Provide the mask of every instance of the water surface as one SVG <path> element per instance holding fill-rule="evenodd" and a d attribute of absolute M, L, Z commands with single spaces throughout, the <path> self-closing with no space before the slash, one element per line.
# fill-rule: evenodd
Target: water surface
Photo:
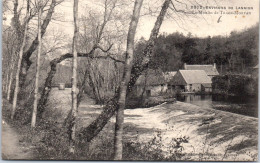
<path fill-rule="evenodd" d="M 199 106 L 203 108 L 210 108 L 240 114 L 254 117 L 258 117 L 258 104 L 257 97 L 235 97 L 215 95 L 202 95 L 188 94 L 184 94 L 186 95 L 181 95 L 177 96 L 177 100 L 180 101 L 190 103 Z"/>

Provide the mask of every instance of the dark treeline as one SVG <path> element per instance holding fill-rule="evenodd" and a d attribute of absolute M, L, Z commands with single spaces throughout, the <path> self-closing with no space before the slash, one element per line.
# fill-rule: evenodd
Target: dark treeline
<path fill-rule="evenodd" d="M 257 97 L 258 91 L 258 82 L 257 78 L 252 77 L 247 75 L 227 74 L 228 75 L 223 75 L 217 76 L 212 79 L 212 85 L 214 92 L 214 94 L 219 94 L 231 96 L 249 97 L 251 98 L 252 96 Z"/>
<path fill-rule="evenodd" d="M 217 63 L 217 68 L 220 74 L 233 73 L 237 74 L 238 73 L 247 74 L 258 62 L 258 31 L 259 25 L 257 24 L 252 27 L 239 32 L 233 30 L 228 36 L 218 36 L 202 38 L 193 36 L 190 33 L 186 36 L 181 33 L 177 32 L 168 35 L 162 34 L 158 37 L 157 42 L 155 49 L 155 55 L 149 67 L 155 69 L 160 68 L 164 71 L 175 71 L 183 67 L 183 63 L 192 64 L 210 64 Z M 141 51 L 146 42 L 142 37 L 137 44 L 136 49 L 136 54 L 140 55 L 139 51 Z"/>

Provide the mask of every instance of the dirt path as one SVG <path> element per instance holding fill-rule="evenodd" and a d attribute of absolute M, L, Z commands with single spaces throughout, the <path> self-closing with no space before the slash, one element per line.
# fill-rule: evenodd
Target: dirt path
<path fill-rule="evenodd" d="M 31 158 L 31 154 L 30 151 L 19 142 L 19 136 L 15 130 L 11 128 L 11 126 L 7 124 L 7 123 L 3 121 L 2 124 L 2 159 L 7 160 L 16 160 L 25 159 L 29 159 Z"/>

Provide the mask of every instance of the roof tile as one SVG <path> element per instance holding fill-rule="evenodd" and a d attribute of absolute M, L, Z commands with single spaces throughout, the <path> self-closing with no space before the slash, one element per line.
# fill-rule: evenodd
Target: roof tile
<path fill-rule="evenodd" d="M 210 76 L 219 75 L 219 74 L 216 68 L 215 69 L 213 65 L 186 65 L 186 70 L 204 70 L 207 74 L 208 75 Z"/>
<path fill-rule="evenodd" d="M 179 71 L 183 77 L 184 79 L 187 83 L 188 84 L 203 83 L 212 83 L 211 79 L 206 73 L 204 70 L 179 70 Z"/>

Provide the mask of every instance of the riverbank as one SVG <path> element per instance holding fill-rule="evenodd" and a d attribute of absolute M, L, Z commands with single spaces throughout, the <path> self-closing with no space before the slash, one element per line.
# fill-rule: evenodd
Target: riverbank
<path fill-rule="evenodd" d="M 164 150 L 163 154 L 171 154 L 176 144 L 175 140 L 183 140 L 182 147 L 182 152 L 186 154 L 178 160 L 211 161 L 252 161 L 258 158 L 257 152 L 258 134 L 258 118 L 251 117 L 227 112 L 208 108 L 204 108 L 191 104 L 177 101 L 173 103 L 164 103 L 153 107 L 147 108 L 125 109 L 124 138 L 124 144 L 133 144 L 141 148 L 140 152 L 144 153 L 143 146 L 147 146 L 147 144 L 154 144 L 151 150 L 157 151 Z M 94 156 L 90 159 L 111 159 L 113 149 L 115 116 L 113 117 L 97 137 L 93 139 L 92 143 L 90 144 L 89 149 Z M 81 127 L 88 126 L 102 112 L 102 106 L 96 105 L 90 99 L 85 98 L 82 102 L 79 108 L 78 127 L 78 131 Z M 55 107 L 56 109 L 69 110 L 70 100 L 65 100 L 65 91 L 69 98 L 70 90 L 64 91 L 53 91 L 51 97 L 55 97 L 53 101 L 55 105 L 59 102 L 59 107 Z M 139 152 L 133 152 L 132 156 L 129 151 L 125 151 L 124 156 L 125 160 L 133 160 L 145 159 L 145 157 L 139 157 L 135 155 Z M 186 144 L 183 137 L 189 138 Z M 58 95 L 63 92 L 62 98 Z M 128 150 L 129 147 L 124 148 Z M 103 150 L 99 151 L 101 147 Z M 82 157 L 81 159 L 87 158 Z"/>
<path fill-rule="evenodd" d="M 207 108 L 202 108 L 198 106 L 177 101 L 173 103 L 165 103 L 149 108 L 125 109 L 125 116 L 123 141 L 124 145 L 123 160 L 162 160 L 173 161 L 177 160 L 192 161 L 256 161 L 258 157 L 257 147 L 258 139 L 258 118 L 250 117 L 231 113 Z M 32 159 L 48 160 L 65 159 L 90 160 L 111 160 L 113 155 L 113 148 L 115 121 L 115 117 L 113 117 L 99 134 L 88 144 L 88 148 L 77 152 L 78 156 L 71 156 L 66 154 L 67 142 L 61 129 L 57 127 L 56 123 L 63 123 L 70 108 L 70 90 L 66 90 L 59 91 L 54 89 L 51 93 L 49 106 L 46 111 L 45 116 L 52 120 L 50 124 L 42 124 L 33 131 L 29 126 L 19 126 L 19 135 L 23 142 L 29 143 L 33 152 Z M 77 123 L 77 130 L 88 125 L 99 116 L 102 110 L 102 106 L 98 105 L 94 105 L 94 101 L 85 97 L 79 108 Z"/>
<path fill-rule="evenodd" d="M 244 98 L 240 97 L 236 97 L 216 95 L 186 95 L 184 96 L 177 96 L 177 100 L 180 101 L 193 104 L 198 106 L 202 108 L 208 108 L 225 111 L 243 115 L 254 117 L 258 118 L 258 99 L 255 97 L 250 97 Z"/>

